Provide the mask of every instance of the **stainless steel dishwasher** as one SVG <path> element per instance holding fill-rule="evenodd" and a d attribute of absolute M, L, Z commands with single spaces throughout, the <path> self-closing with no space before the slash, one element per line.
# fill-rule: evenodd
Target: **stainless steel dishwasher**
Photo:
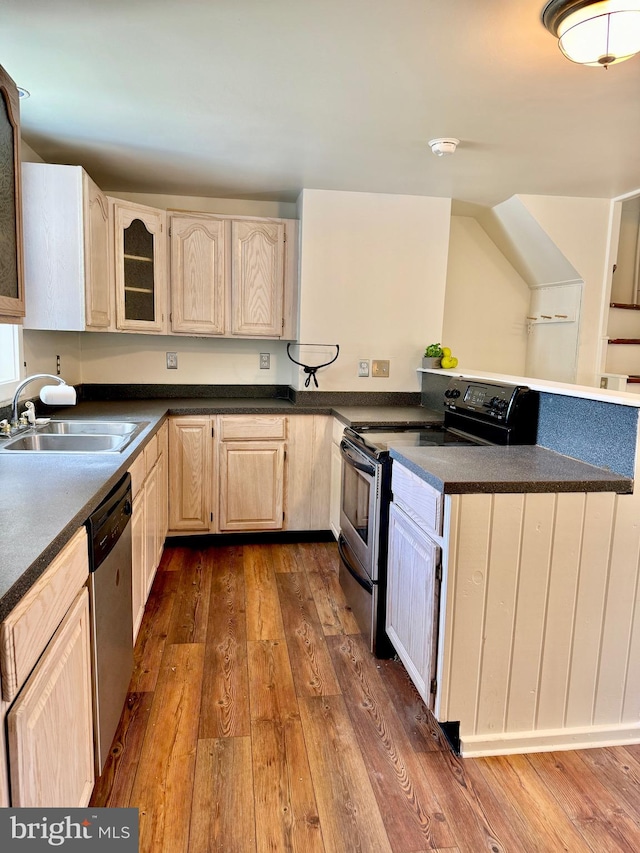
<path fill-rule="evenodd" d="M 96 774 L 101 775 L 118 725 L 125 701 L 133 669 L 132 570 L 131 527 L 132 502 L 130 474 L 126 474 L 87 521 L 89 543 L 91 636 L 94 704 L 94 731 Z"/>

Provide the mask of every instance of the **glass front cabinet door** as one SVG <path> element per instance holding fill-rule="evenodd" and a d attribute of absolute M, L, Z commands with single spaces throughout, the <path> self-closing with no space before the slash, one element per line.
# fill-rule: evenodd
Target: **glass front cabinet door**
<path fill-rule="evenodd" d="M 130 331 L 163 333 L 167 330 L 166 243 L 165 212 L 160 210 L 115 199 L 109 199 L 112 216 L 114 241 L 117 328 Z"/>
<path fill-rule="evenodd" d="M 0 322 L 18 323 L 24 314 L 22 235 L 21 197 L 19 102 L 17 87 L 7 73 L 0 66 Z"/>

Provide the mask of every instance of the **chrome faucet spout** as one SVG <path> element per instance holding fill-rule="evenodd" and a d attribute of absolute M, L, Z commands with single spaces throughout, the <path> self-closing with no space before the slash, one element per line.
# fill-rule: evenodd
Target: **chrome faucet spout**
<path fill-rule="evenodd" d="M 18 385 L 13 398 L 12 407 L 11 426 L 15 428 L 18 424 L 18 412 L 19 396 L 24 388 L 33 381 L 44 379 L 51 379 L 61 385 L 66 385 L 66 382 L 61 377 L 48 374 L 36 374 L 26 378 Z"/>

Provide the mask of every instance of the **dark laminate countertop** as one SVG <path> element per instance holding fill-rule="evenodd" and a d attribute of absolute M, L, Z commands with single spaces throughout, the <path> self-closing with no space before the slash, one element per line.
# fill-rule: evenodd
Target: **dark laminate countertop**
<path fill-rule="evenodd" d="M 222 398 L 166 398 L 162 399 L 83 402 L 77 406 L 55 412 L 53 418 L 131 420 L 148 421 L 148 426 L 122 453 L 65 455 L 41 453 L 15 453 L 0 449 L 0 477 L 4 498 L 0 505 L 0 622 L 7 615 L 123 475 L 151 436 L 158 430 L 167 415 L 228 414 L 316 414 L 335 415 L 347 425 L 369 423 L 388 425 L 412 423 L 420 420 L 424 411 L 430 420 L 434 414 L 419 407 L 337 407 L 308 405 L 300 406 L 279 398 Z"/>
<path fill-rule="evenodd" d="M 122 453 L 69 455 L 19 454 L 0 450 L 0 479 L 3 489 L 3 500 L 0 504 L 0 622 L 7 615 L 123 475 L 151 436 L 158 430 L 167 415 L 212 414 L 332 414 L 348 426 L 406 426 L 441 421 L 441 414 L 418 406 L 360 406 L 296 405 L 285 399 L 270 398 L 173 398 L 82 403 L 75 407 L 55 412 L 54 418 L 135 420 L 148 421 L 148 426 Z M 403 449 L 404 462 L 427 478 L 423 465 L 428 458 L 420 453 L 438 452 L 439 465 L 430 460 L 432 483 L 446 491 L 452 491 L 452 484 L 458 484 L 458 490 L 472 491 L 470 472 L 475 470 L 478 490 L 506 491 L 507 471 L 504 448 L 428 449 Z M 525 480 L 542 482 L 544 476 L 540 467 L 546 458 L 547 491 L 553 483 L 563 482 L 565 490 L 576 490 L 587 482 L 604 490 L 630 491 L 632 481 L 538 448 L 521 448 L 506 451 L 506 458 L 512 457 L 519 474 L 514 473 L 513 483 L 522 481 L 523 450 L 535 455 L 538 469 L 530 468 Z M 486 460 L 480 469 L 466 468 L 468 474 L 462 475 L 463 452 L 484 455 Z M 566 466 L 566 476 L 560 474 L 559 466 Z M 516 452 L 521 454 L 516 466 Z M 447 458 L 453 452 L 454 460 Z"/>
<path fill-rule="evenodd" d="M 632 493 L 633 480 L 592 465 L 571 458 L 538 446 L 487 447 L 403 447 L 395 449 L 391 446 L 391 456 L 435 488 L 446 494 L 488 493 L 565 492 L 588 492 L 607 491 L 619 493 Z"/>

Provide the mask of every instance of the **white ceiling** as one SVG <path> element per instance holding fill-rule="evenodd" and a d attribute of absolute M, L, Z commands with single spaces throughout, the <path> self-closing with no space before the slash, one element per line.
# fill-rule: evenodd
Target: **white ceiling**
<path fill-rule="evenodd" d="M 175 0 L 2 0 L 0 7 L 0 64 L 33 96 L 22 104 L 23 138 L 47 161 L 81 164 L 107 190 L 293 201 L 303 187 L 452 197 L 459 201 L 492 206 L 515 193 L 614 197 L 640 188 L 640 56 L 607 70 L 577 66 L 566 60 L 540 21 L 542 0 Z M 426 142 L 437 136 L 458 136 L 462 143 L 453 157 L 435 158 Z"/>

